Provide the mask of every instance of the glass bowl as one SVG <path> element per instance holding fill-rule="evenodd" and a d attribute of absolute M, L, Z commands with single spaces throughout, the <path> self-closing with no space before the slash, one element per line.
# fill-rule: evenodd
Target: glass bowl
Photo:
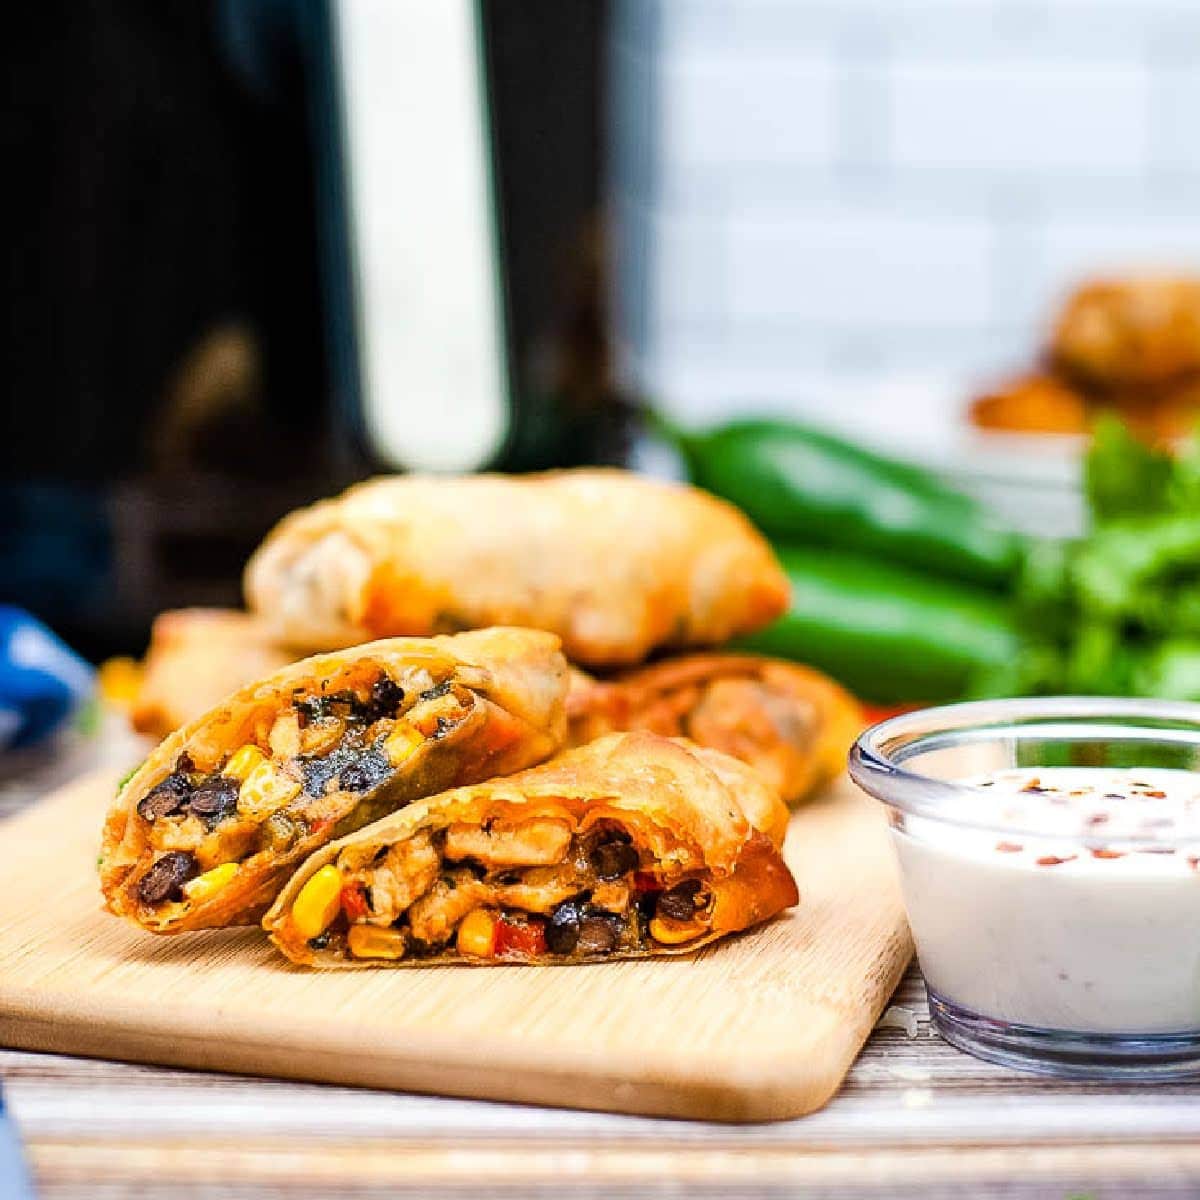
<path fill-rule="evenodd" d="M 1200 1077 L 1200 704 L 1083 697 L 1057 697 L 966 703 L 917 711 L 882 722 L 864 732 L 851 751 L 850 774 L 861 788 L 887 805 L 907 911 L 926 984 L 933 1023 L 946 1040 L 984 1059 L 1040 1072 L 1074 1077 L 1167 1080 Z"/>

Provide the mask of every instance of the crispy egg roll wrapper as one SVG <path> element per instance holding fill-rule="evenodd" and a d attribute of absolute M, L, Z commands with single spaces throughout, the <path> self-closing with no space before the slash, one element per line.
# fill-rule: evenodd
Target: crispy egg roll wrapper
<path fill-rule="evenodd" d="M 849 747 L 864 725 L 861 706 L 844 688 L 819 671 L 798 664 L 750 655 L 711 653 L 669 659 L 601 681 L 573 670 L 568 702 L 571 744 L 578 745 L 615 730 L 645 730 L 668 736 L 686 736 L 698 744 L 729 754 L 756 769 L 789 805 L 797 803 L 843 771 Z"/>
<path fill-rule="evenodd" d="M 1056 370 L 1099 393 L 1122 392 L 1132 401 L 1141 391 L 1143 403 L 1155 400 L 1157 389 L 1200 374 L 1200 277 L 1146 274 L 1094 280 L 1077 289 L 1066 301 L 1054 325 L 1048 355 Z"/>
<path fill-rule="evenodd" d="M 699 879 L 710 900 L 705 931 L 683 944 L 619 948 L 602 955 L 573 954 L 569 959 L 547 953 L 514 961 L 582 962 L 691 953 L 721 937 L 757 925 L 799 901 L 796 883 L 781 856 L 780 845 L 787 820 L 787 808 L 756 773 L 732 758 L 685 741 L 639 732 L 609 735 L 521 773 L 425 798 L 358 832 L 325 847 L 308 859 L 285 886 L 263 922 L 274 943 L 294 963 L 325 968 L 402 967 L 449 963 L 484 965 L 515 960 L 511 957 L 475 958 L 456 951 L 453 934 L 441 952 L 391 960 L 356 959 L 344 948 L 314 946 L 296 927 L 292 909 L 305 886 L 324 867 L 334 865 L 352 880 L 354 871 L 377 861 L 382 851 L 428 835 L 435 839 L 466 827 L 499 836 L 537 821 L 565 824 L 574 838 L 615 825 L 627 833 L 641 858 L 636 873 L 658 872 L 667 884 L 673 878 Z"/>
<path fill-rule="evenodd" d="M 168 737 L 123 786 L 108 816 L 103 835 L 100 882 L 108 910 L 159 934 L 257 922 L 295 867 L 320 846 L 421 797 L 542 762 L 564 744 L 567 670 L 556 636 L 533 630 L 495 628 L 433 639 L 397 638 L 304 659 L 244 688 Z M 148 820 L 138 805 L 153 803 L 186 754 L 200 777 L 216 780 L 232 755 L 246 745 L 256 745 L 279 770 L 268 778 L 300 793 L 281 810 L 296 839 L 277 846 L 263 845 L 262 821 L 240 819 L 246 783 L 233 782 L 239 805 L 232 817 L 210 829 L 188 812 Z M 314 722 L 306 730 L 333 738 L 315 754 L 276 753 L 270 741 L 279 718 L 288 727 L 297 700 L 328 704 L 343 693 L 365 692 L 385 676 L 404 691 L 406 708 L 395 723 L 370 728 L 388 730 L 426 713 L 431 723 L 427 735 L 412 733 L 415 750 L 395 768 L 381 747 L 336 737 L 338 717 Z M 176 887 L 167 902 L 147 903 L 142 882 L 165 854 L 177 849 L 199 860 L 193 875 L 236 860 L 236 874 L 211 896 L 190 900 Z M 346 784 L 348 766 L 360 771 L 353 785 Z M 309 770 L 321 783 L 309 792 Z"/>
<path fill-rule="evenodd" d="M 767 624 L 787 608 L 789 585 L 769 545 L 737 509 L 705 492 L 616 470 L 562 470 L 520 477 L 481 475 L 454 478 L 411 475 L 362 483 L 336 498 L 290 514 L 270 533 L 248 564 L 245 581 L 248 602 L 284 643 L 326 648 L 396 634 L 429 634 L 496 624 L 519 624 L 558 633 L 568 658 L 590 666 L 640 663 L 655 648 L 712 645 Z"/>

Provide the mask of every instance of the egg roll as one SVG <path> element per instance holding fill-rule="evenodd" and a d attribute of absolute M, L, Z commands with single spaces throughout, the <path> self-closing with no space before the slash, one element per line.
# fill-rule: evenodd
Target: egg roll
<path fill-rule="evenodd" d="M 304 656 L 304 652 L 283 647 L 274 641 L 262 622 L 249 614 L 231 609 L 191 608 L 164 612 L 155 618 L 138 688 L 129 715 L 135 730 L 161 738 L 210 709 L 241 686 L 264 677 Z"/>
<path fill-rule="evenodd" d="M 571 744 L 580 745 L 613 730 L 645 730 L 668 736 L 685 736 L 703 746 L 722 751 L 755 768 L 788 804 L 796 804 L 843 771 L 849 747 L 866 722 L 857 701 L 835 681 L 811 667 L 752 655 L 712 653 L 669 659 L 601 681 L 574 670 L 567 702 Z"/>
<path fill-rule="evenodd" d="M 318 848 L 423 796 L 530 766 L 551 756 L 565 741 L 566 664 L 555 636 L 537 631 L 497 628 L 448 637 L 386 640 L 303 660 L 243 689 L 168 737 L 122 787 L 105 823 L 100 871 L 107 908 L 153 932 L 166 933 L 257 922 L 293 870 Z"/>
<path fill-rule="evenodd" d="M 1053 331 L 1048 354 L 1054 366 L 1069 377 L 1095 389 L 1151 389 L 1146 400 L 1152 399 L 1154 388 L 1200 373 L 1200 278 L 1186 276 L 1136 275 L 1123 278 L 1093 280 L 1075 291 L 1064 306 Z"/>
<path fill-rule="evenodd" d="M 646 733 L 611 734 L 522 773 L 426 798 L 317 852 L 295 873 L 263 921 L 281 951 L 295 963 L 324 968 L 401 967 L 431 964 L 574 963 L 690 953 L 721 937 L 760 923 L 798 901 L 797 887 L 779 851 L 787 810 L 761 779 L 737 760 L 686 742 Z"/>
<path fill-rule="evenodd" d="M 587 666 L 636 664 L 657 648 L 715 645 L 770 622 L 788 607 L 788 582 L 767 542 L 738 510 L 705 492 L 616 470 L 583 469 L 516 477 L 497 476 L 384 478 L 356 486 L 339 497 L 289 515 L 271 532 L 249 562 L 245 581 L 248 603 L 283 643 L 327 648 L 395 634 L 425 635 L 502 623 L 545 629 L 560 635 L 567 657 Z"/>

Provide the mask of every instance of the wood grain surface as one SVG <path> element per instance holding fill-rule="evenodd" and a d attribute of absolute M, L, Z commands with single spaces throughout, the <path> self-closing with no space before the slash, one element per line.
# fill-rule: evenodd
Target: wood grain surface
<path fill-rule="evenodd" d="M 509 967 L 344 974 L 307 972 L 284 964 L 256 929 L 156 939 L 100 911 L 94 868 L 99 826 L 115 781 L 107 772 L 74 785 L 4 823 L 8 868 L 0 879 L 0 1042 L 7 1046 L 245 1073 L 623 1112 L 747 1122 L 797 1116 L 821 1107 L 837 1089 L 912 955 L 880 811 L 847 783 L 795 815 L 787 855 L 801 885 L 802 903 L 793 913 L 690 959 L 545 968 Z"/>
<path fill-rule="evenodd" d="M 1200 1195 L 1200 1088 L 1196 1084 L 1143 1087 L 1056 1080 L 1013 1072 L 966 1056 L 940 1040 L 929 1025 L 920 976 L 913 969 L 891 1002 L 915 1020 L 915 1037 L 893 1023 L 875 1030 L 835 1099 L 819 1113 L 793 1121 L 733 1126 L 423 1096 L 204 1073 L 17 1051 L 0 1051 L 0 1077 L 39 1189 L 39 1200 L 327 1200 L 381 1200 L 385 1197 L 531 1196 L 578 1200 L 612 1196 L 780 1198 L 880 1200 L 1128 1200 Z"/>

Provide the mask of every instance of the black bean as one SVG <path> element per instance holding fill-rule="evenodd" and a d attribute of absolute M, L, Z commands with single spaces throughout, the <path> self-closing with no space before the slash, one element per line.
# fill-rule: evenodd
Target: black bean
<path fill-rule="evenodd" d="M 331 931 L 327 930 L 313 938 L 309 939 L 307 945 L 312 949 L 318 951 L 326 949 L 330 943 L 331 939 Z"/>
<path fill-rule="evenodd" d="M 191 791 L 191 784 L 186 775 L 180 772 L 172 772 L 151 790 L 137 805 L 137 811 L 145 820 L 152 823 L 158 818 L 176 813 L 183 807 Z"/>
<path fill-rule="evenodd" d="M 633 846 L 619 841 L 607 841 L 595 847 L 590 854 L 590 862 L 600 880 L 614 880 L 635 869 L 639 862 L 638 852 Z"/>
<path fill-rule="evenodd" d="M 370 706 L 372 720 L 384 717 L 395 717 L 404 699 L 404 690 L 393 680 L 385 674 L 372 685 Z"/>
<path fill-rule="evenodd" d="M 576 900 L 569 900 L 562 903 L 555 908 L 546 927 L 546 940 L 548 949 L 553 953 L 563 955 L 571 953 L 576 947 L 580 933 L 581 907 Z"/>
<path fill-rule="evenodd" d="M 616 946 L 618 937 L 615 919 L 606 915 L 590 914 L 580 920 L 576 949 L 583 955 L 610 953 Z"/>
<path fill-rule="evenodd" d="M 182 885 L 199 873 L 198 863 L 191 853 L 180 851 L 170 851 L 159 858 L 141 880 L 138 889 L 139 899 L 146 904 L 158 904 L 165 900 L 178 900 L 181 896 Z"/>
<path fill-rule="evenodd" d="M 678 921 L 689 921 L 694 917 L 696 908 L 696 895 L 700 888 L 700 882 L 696 880 L 686 880 L 659 896 L 655 910 L 659 916 Z"/>
<path fill-rule="evenodd" d="M 293 706 L 298 716 L 301 729 L 311 723 L 317 723 L 335 716 L 362 716 L 367 706 L 350 689 L 323 695 L 293 699 Z"/>
<path fill-rule="evenodd" d="M 236 811 L 239 788 L 239 781 L 231 776 L 215 775 L 201 782 L 188 798 L 187 806 L 193 814 L 213 826 Z"/>
<path fill-rule="evenodd" d="M 339 776 L 342 771 L 356 761 L 361 753 L 361 746 L 343 744 L 327 755 L 322 756 L 302 757 L 298 760 L 303 776 L 305 793 L 313 797 L 320 797 L 324 795 L 329 782 Z"/>
<path fill-rule="evenodd" d="M 360 753 L 354 762 L 342 769 L 338 778 L 339 787 L 344 790 L 354 792 L 363 792 L 375 787 L 384 782 L 391 773 L 391 765 L 384 754 L 373 749 Z"/>

